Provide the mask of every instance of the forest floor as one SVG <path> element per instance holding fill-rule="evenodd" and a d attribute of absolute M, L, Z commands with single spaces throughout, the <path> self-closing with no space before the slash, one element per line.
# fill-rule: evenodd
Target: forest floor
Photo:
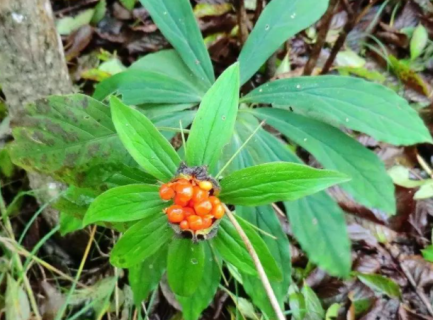
<path fill-rule="evenodd" d="M 347 225 L 352 244 L 353 272 L 382 274 L 400 287 L 401 297 L 392 297 L 386 289 L 372 290 L 372 284 L 367 285 L 358 279 L 343 280 L 330 276 L 310 263 L 292 236 L 289 222 L 282 221 L 292 244 L 291 249 L 295 280 L 298 273 L 305 275 L 305 282 L 312 288 L 325 307 L 338 303 L 342 306 L 338 319 L 384 320 L 389 319 L 433 319 L 433 253 L 432 238 L 433 208 L 433 146 L 427 144 L 398 148 L 361 134 L 357 140 L 372 150 L 382 159 L 398 185 L 396 190 L 397 214 L 390 217 L 378 211 L 368 209 L 357 204 L 336 188 L 330 192 L 347 214 Z M 433 2 L 426 0 L 396 1 L 354 1 L 342 0 L 335 8 L 325 43 L 310 73 L 319 74 L 330 56 L 337 53 L 328 70 L 329 74 L 349 74 L 381 83 L 396 90 L 418 110 L 429 129 L 433 132 L 432 88 L 433 84 L 433 43 L 430 39 L 433 34 Z M 94 0 L 53 0 L 52 5 L 64 46 L 71 79 L 77 91 L 92 95 L 95 84 L 112 75 L 122 71 L 141 56 L 170 47 L 144 8 L 133 0 L 104 1 Z M 29 258 L 28 278 L 45 320 L 51 318 L 64 303 L 71 280 L 77 272 L 86 243 L 70 236 L 62 237 L 51 229 L 40 214 L 47 204 L 40 206 L 29 188 L 26 173 L 11 163 L 4 147 L 11 139 L 8 124 L 3 120 L 6 116 L 6 101 L 2 101 L 0 95 L 0 184 L 4 205 L 10 212 L 11 229 L 21 244 L 21 253 L 30 252 L 36 247 L 40 247 L 36 258 Z M 79 285 L 71 303 L 76 306 L 68 319 L 94 319 L 101 309 L 103 319 L 134 319 L 131 294 L 126 278 L 120 270 L 113 271 L 107 259 L 113 233 L 102 229 L 97 232 L 98 245 L 93 248 L 79 279 Z M 247 16 L 239 17 L 237 7 L 226 0 L 193 0 L 192 4 L 217 74 L 235 62 L 240 51 L 242 40 L 239 35 L 238 20 L 243 30 L 251 30 L 259 10 L 254 0 L 245 0 Z M 246 86 L 255 87 L 269 79 L 290 77 L 302 75 L 322 26 L 320 22 L 290 39 Z M 254 308 L 245 293 L 240 290 L 238 303 L 234 304 L 229 293 L 221 289 L 204 315 L 206 319 L 234 319 L 238 311 L 245 318 L 259 319 L 260 315 Z M 177 304 L 163 286 L 151 296 L 149 319 L 181 319 Z M 4 273 L 0 278 L 0 320 L 5 317 L 3 312 L 5 282 Z M 414 197 L 417 191 L 406 178 L 408 174 L 416 180 L 422 180 L 420 193 Z M 6 256 L 0 256 L 0 274 L 10 262 Z M 301 149 L 300 154 L 314 166 L 316 161 Z M 112 280 L 118 280 L 111 296 Z M 338 41 L 346 31 L 348 38 Z"/>

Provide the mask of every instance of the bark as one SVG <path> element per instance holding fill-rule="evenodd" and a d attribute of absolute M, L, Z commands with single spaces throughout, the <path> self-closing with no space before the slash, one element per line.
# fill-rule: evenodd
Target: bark
<path fill-rule="evenodd" d="M 21 120 L 19 116 L 25 105 L 47 95 L 72 93 L 72 88 L 64 56 L 62 42 L 55 29 L 54 18 L 49 0 L 0 0 L 0 83 L 5 96 L 12 122 L 19 125 Z M 46 202 L 53 198 L 56 190 L 57 184 L 49 178 L 38 174 L 29 173 L 30 187 L 41 191 L 38 193 L 40 202 Z M 58 215 L 52 210 L 46 210 L 43 215 L 50 224 L 56 224 Z"/>

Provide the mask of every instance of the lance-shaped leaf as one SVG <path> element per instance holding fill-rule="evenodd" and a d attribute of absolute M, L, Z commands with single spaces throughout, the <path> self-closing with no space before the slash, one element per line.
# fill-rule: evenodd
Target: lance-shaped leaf
<path fill-rule="evenodd" d="M 239 65 L 235 64 L 226 70 L 209 90 L 204 97 L 192 125 L 187 142 L 186 155 L 187 163 L 191 166 L 208 165 L 211 171 L 217 163 L 223 148 L 229 141 L 233 132 L 235 122 L 238 108 L 239 92 Z"/>
<path fill-rule="evenodd" d="M 371 151 L 367 149 L 358 142 L 338 129 L 322 122 L 304 117 L 285 110 L 272 108 L 260 108 L 253 111 L 255 115 L 264 120 L 283 134 L 308 151 L 327 169 L 332 169 L 348 174 L 352 179 L 349 183 L 342 184 L 342 188 L 351 194 L 357 201 L 366 206 L 383 210 L 389 213 L 395 213 L 396 208 L 395 203 L 393 182 L 387 173 L 383 162 Z"/>
<path fill-rule="evenodd" d="M 242 239 L 231 222 L 226 217 L 221 221 L 217 236 L 211 240 L 216 250 L 221 254 L 222 258 L 233 265 L 244 273 L 254 276 L 258 276 L 253 262 Z M 237 216 L 236 218 L 252 244 L 269 279 L 275 281 L 282 281 L 282 272 L 272 256 L 266 244 L 251 225 L 241 218 Z"/>
<path fill-rule="evenodd" d="M 140 305 L 147 297 L 152 290 L 155 290 L 167 266 L 167 258 L 168 244 L 166 243 L 154 254 L 142 262 L 134 266 L 129 268 L 128 280 L 134 295 L 134 301 L 136 305 Z"/>
<path fill-rule="evenodd" d="M 221 264 L 221 260 L 217 262 L 210 248 L 209 243 L 204 243 L 205 256 L 203 276 L 199 286 L 195 292 L 190 297 L 185 297 L 177 296 L 176 298 L 182 306 L 182 315 L 185 320 L 195 320 L 199 319 L 201 312 L 212 302 L 220 282 L 221 274 L 218 264 Z"/>
<path fill-rule="evenodd" d="M 132 267 L 138 264 L 154 254 L 164 245 L 172 239 L 174 233 L 172 229 L 168 224 L 166 215 L 163 213 L 155 213 L 148 216 L 135 224 L 125 232 L 125 233 L 115 245 L 111 253 L 110 262 L 115 266 L 122 268 L 127 268 Z"/>
<path fill-rule="evenodd" d="M 131 108 L 122 103 L 117 97 L 111 97 L 110 101 L 110 105 L 112 109 L 113 121 L 119 136 L 125 147 L 137 163 L 141 166 L 148 172 L 162 181 L 169 181 L 174 175 L 180 163 L 180 158 L 174 149 L 147 117 L 138 111 Z"/>
<path fill-rule="evenodd" d="M 179 54 L 174 50 L 162 50 L 155 53 L 148 54 L 141 58 L 131 65 L 130 70 L 138 70 L 155 72 L 166 75 L 183 83 L 191 87 L 193 92 L 199 92 L 202 97 L 211 85 L 203 81 L 194 74 L 191 71 L 183 61 Z"/>
<path fill-rule="evenodd" d="M 392 298 L 400 298 L 401 294 L 399 285 L 391 279 L 381 275 L 375 274 L 368 274 L 356 273 L 359 280 L 372 289 L 377 292 L 385 294 Z"/>
<path fill-rule="evenodd" d="M 27 170 L 48 173 L 63 181 L 77 185 L 82 183 L 83 177 L 87 177 L 88 171 L 102 165 L 111 166 L 121 163 L 128 165 L 132 160 L 120 141 L 117 135 L 111 119 L 110 110 L 107 106 L 96 100 L 81 94 L 60 96 L 51 96 L 45 99 L 38 100 L 33 104 L 28 105 L 21 116 L 20 125 L 12 129 L 15 140 L 10 147 L 10 155 L 15 164 L 23 167 Z"/>
<path fill-rule="evenodd" d="M 326 10 L 328 6 L 328 0 L 272 0 L 265 8 L 248 38 L 243 48 L 239 57 L 241 68 L 241 84 L 245 83 L 266 61 L 284 42 L 297 33 L 310 26 L 320 18 Z"/>
<path fill-rule="evenodd" d="M 107 191 L 96 198 L 89 208 L 84 219 L 85 225 L 99 221 L 110 222 L 122 222 L 138 220 L 155 213 L 161 213 L 164 208 L 168 206 L 166 202 L 162 201 L 159 195 L 159 188 L 157 185 L 133 184 L 134 185 L 121 186 Z"/>
<path fill-rule="evenodd" d="M 206 256 L 204 248 L 205 244 L 202 242 L 195 243 L 190 240 L 192 239 L 179 238 L 175 238 L 169 246 L 167 266 L 167 276 L 170 287 L 175 294 L 187 297 L 193 294 L 201 284 L 202 276 L 204 276 L 205 259 L 211 258 L 210 256 Z"/>
<path fill-rule="evenodd" d="M 181 81 L 166 75 L 150 71 L 132 70 L 128 70 L 117 74 L 101 82 L 96 87 L 93 97 L 98 100 L 102 100 L 114 93 L 118 93 L 122 95 L 123 101 L 127 104 L 131 104 L 136 105 L 146 103 L 195 103 L 201 100 L 202 93 L 196 89 Z"/>
<path fill-rule="evenodd" d="M 243 102 L 270 103 L 286 108 L 291 107 L 294 112 L 300 113 L 326 121 L 336 125 L 344 126 L 370 135 L 378 140 L 387 142 L 397 145 L 407 145 L 424 142 L 433 142 L 429 132 L 417 113 L 406 101 L 393 91 L 381 85 L 366 81 L 362 79 L 351 77 L 329 76 L 319 76 L 317 77 L 302 77 L 278 80 L 264 85 L 254 90 L 242 99 Z"/>
<path fill-rule="evenodd" d="M 332 275 L 340 277 L 348 277 L 351 266 L 350 242 L 348 237 L 344 213 L 326 192 L 321 192 L 292 202 L 285 202 L 286 211 L 295 236 L 301 245 L 302 249 L 306 252 L 310 260 Z"/>
<path fill-rule="evenodd" d="M 221 180 L 221 192 L 220 197 L 223 202 L 236 205 L 253 206 L 268 204 L 274 202 L 287 200 L 292 201 L 325 189 L 333 185 L 350 180 L 347 176 L 339 172 L 328 170 L 319 170 L 303 165 L 291 163 L 279 162 L 274 162 L 255 166 L 243 169 L 235 172 L 226 177 Z"/>
<path fill-rule="evenodd" d="M 201 80 L 209 85 L 213 83 L 214 79 L 213 67 L 208 53 L 193 13 L 189 0 L 139 0 L 149 12 L 153 20 L 157 25 L 160 30 L 177 51 L 191 71 Z"/>

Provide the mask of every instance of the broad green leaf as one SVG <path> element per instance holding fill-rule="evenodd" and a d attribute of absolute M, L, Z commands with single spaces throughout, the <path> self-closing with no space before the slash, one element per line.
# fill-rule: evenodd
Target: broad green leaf
<path fill-rule="evenodd" d="M 151 291 L 156 289 L 167 266 L 167 260 L 168 244 L 166 243 L 155 253 L 140 263 L 129 268 L 128 280 L 134 295 L 134 301 L 136 305 L 140 305 L 148 296 Z"/>
<path fill-rule="evenodd" d="M 229 141 L 233 132 L 235 122 L 238 108 L 239 94 L 239 65 L 235 64 L 226 70 L 209 90 L 204 97 L 192 125 L 189 135 L 186 148 L 186 157 L 187 163 L 192 166 L 208 165 L 211 171 L 216 164 L 221 154 L 223 148 Z"/>
<path fill-rule="evenodd" d="M 223 259 L 232 264 L 243 273 L 253 276 L 258 276 L 253 262 L 249 254 L 243 241 L 230 221 L 226 218 L 221 220 L 217 236 L 210 241 L 221 255 Z M 262 264 L 269 279 L 275 281 L 282 281 L 282 272 L 272 256 L 266 244 L 251 225 L 246 222 L 241 218 L 237 216 L 236 218 L 252 244 L 257 253 Z"/>
<path fill-rule="evenodd" d="M 432 198 L 433 196 L 433 180 L 431 179 L 427 179 L 424 184 L 419 188 L 414 195 L 413 199 L 416 200 Z"/>
<path fill-rule="evenodd" d="M 191 71 L 183 61 L 179 54 L 174 50 L 163 50 L 155 53 L 148 54 L 141 58 L 131 65 L 130 70 L 136 70 L 149 71 L 162 74 L 179 81 L 191 87 L 195 91 L 199 92 L 202 97 L 211 85 L 203 81 L 194 74 Z"/>
<path fill-rule="evenodd" d="M 344 182 L 349 180 L 346 175 L 334 171 L 326 170 L 319 170 L 303 165 L 291 163 L 279 162 L 258 165 L 234 172 L 221 180 L 221 192 L 220 197 L 223 202 L 236 205 L 253 206 L 261 205 L 284 200 L 292 201 L 325 189 L 335 184 Z"/>
<path fill-rule="evenodd" d="M 306 309 L 304 296 L 300 293 L 298 288 L 295 284 L 291 284 L 288 291 L 288 296 L 290 308 L 292 315 L 293 320 L 304 320 Z"/>
<path fill-rule="evenodd" d="M 192 11 L 191 5 L 188 0 L 179 0 L 175 1 L 167 0 L 139 0 L 150 14 L 153 20 L 157 25 L 159 29 L 180 55 L 185 63 L 189 68 L 197 77 L 210 86 L 214 80 L 214 76 L 213 67 L 199 28 Z"/>
<path fill-rule="evenodd" d="M 296 34 L 316 22 L 324 13 L 328 6 L 328 0 L 273 0 L 264 9 L 241 51 L 239 58 L 241 70 L 241 82 L 242 84 L 251 78 L 254 74 L 266 61 L 283 43 Z"/>
<path fill-rule="evenodd" d="M 302 289 L 302 293 L 304 297 L 306 310 L 306 316 L 305 320 L 320 320 L 324 319 L 325 315 L 325 312 L 321 304 L 320 300 L 317 296 L 315 292 L 305 283 Z"/>
<path fill-rule="evenodd" d="M 126 268 L 133 267 L 151 256 L 172 239 L 174 232 L 168 224 L 166 215 L 162 212 L 152 214 L 138 222 L 128 229 L 116 244 L 111 252 L 110 261 L 115 267 Z"/>
<path fill-rule="evenodd" d="M 120 1 L 125 8 L 131 11 L 133 10 L 135 5 L 137 1 L 138 0 L 120 0 Z"/>
<path fill-rule="evenodd" d="M 179 112 L 174 112 L 170 114 L 166 114 L 159 116 L 154 117 L 150 119 L 154 124 L 160 131 L 163 136 L 168 140 L 170 140 L 179 132 L 174 130 L 180 130 L 180 123 L 182 123 L 182 128 L 185 129 L 193 122 L 196 112 L 194 111 L 183 111 Z"/>
<path fill-rule="evenodd" d="M 388 278 L 381 275 L 375 274 L 366 274 L 356 273 L 359 280 L 372 289 L 380 293 L 385 294 L 393 298 L 400 298 L 401 294 L 399 285 L 392 280 Z"/>
<path fill-rule="evenodd" d="M 326 310 L 325 320 L 332 320 L 337 319 L 339 312 L 339 311 L 342 306 L 338 303 L 334 303 Z"/>
<path fill-rule="evenodd" d="M 387 173 L 383 162 L 371 151 L 367 149 L 358 142 L 338 129 L 325 123 L 296 114 L 286 110 L 271 108 L 261 108 L 253 110 L 254 114 L 276 129 L 312 154 L 325 168 L 335 170 L 347 174 L 352 180 L 340 186 L 352 195 L 356 201 L 366 206 L 383 210 L 388 213 L 395 213 L 396 208 L 393 182 Z"/>
<path fill-rule="evenodd" d="M 168 206 L 167 202 L 162 201 L 159 195 L 159 186 L 155 185 L 137 184 L 122 186 L 108 190 L 95 199 L 90 206 L 85 216 L 84 221 L 85 225 L 100 221 L 107 222 L 122 222 L 138 220 L 154 214 L 163 212 L 163 209 Z"/>
<path fill-rule="evenodd" d="M 399 186 L 402 186 L 406 188 L 415 188 L 421 186 L 427 182 L 425 181 L 431 181 L 430 179 L 424 180 L 416 180 L 410 179 L 411 172 L 410 172 L 409 168 L 406 167 L 401 165 L 396 165 L 389 169 L 388 172 L 389 175 L 393 181 L 393 183 Z"/>
<path fill-rule="evenodd" d="M 180 296 L 189 297 L 194 293 L 201 284 L 202 277 L 209 275 L 204 275 L 205 259 L 210 259 L 212 256 L 207 256 L 204 248 L 205 243 L 201 241 L 194 244 L 191 239 L 181 238 L 175 238 L 171 243 L 169 247 L 167 265 L 167 276 L 170 287 L 174 293 Z"/>
<path fill-rule="evenodd" d="M 182 315 L 185 320 L 194 320 L 199 319 L 200 315 L 204 309 L 206 309 L 212 301 L 214 297 L 220 282 L 221 274 L 217 263 L 221 264 L 221 261 L 216 261 L 216 257 L 213 256 L 209 243 L 205 242 L 204 244 L 205 256 L 203 276 L 197 289 L 191 296 L 185 297 L 177 296 L 176 298 L 182 307 Z"/>
<path fill-rule="evenodd" d="M 95 25 L 99 23 L 104 17 L 106 13 L 107 9 L 107 5 L 106 0 L 99 0 L 99 1 L 95 7 L 94 8 L 94 12 L 91 20 L 91 24 Z"/>
<path fill-rule="evenodd" d="M 348 276 L 350 269 L 351 259 L 350 244 L 346 229 L 344 214 L 337 204 L 324 192 L 293 202 L 286 203 L 286 207 L 290 206 L 289 215 L 295 236 L 312 261 L 328 272 L 342 276 Z M 259 130 L 254 137 L 241 152 L 232 164 L 238 163 L 238 166 L 233 165 L 232 170 L 236 170 L 250 165 L 250 161 L 259 164 L 264 162 L 285 161 L 303 163 L 281 140 L 263 130 Z M 231 144 L 235 152 L 258 125 L 258 121 L 249 113 L 240 112 L 237 120 L 236 131 Z M 311 236 L 320 239 L 321 246 L 315 246 L 316 242 L 311 242 Z M 312 224 L 317 220 L 318 226 Z M 304 213 L 307 218 L 303 221 Z M 324 201 L 316 201 L 320 198 Z M 233 142 L 235 137 L 238 141 Z M 236 159 L 241 159 L 237 163 Z M 327 241 L 333 239 L 336 241 Z"/>
<path fill-rule="evenodd" d="M 301 245 L 302 249 L 306 252 L 311 261 L 318 265 L 332 275 L 346 278 L 349 274 L 351 265 L 351 259 L 350 242 L 347 233 L 346 225 L 343 211 L 339 207 L 326 193 L 322 192 L 292 202 L 285 202 L 286 211 L 295 236 Z M 316 240 L 311 241 L 312 237 Z"/>
<path fill-rule="evenodd" d="M 393 91 L 381 85 L 353 77 L 327 76 L 319 76 L 315 77 L 302 77 L 278 80 L 264 85 L 254 90 L 242 99 L 243 102 L 268 103 L 278 105 L 284 108 L 291 108 L 294 112 L 317 118 L 339 126 L 343 126 L 366 133 L 379 140 L 397 145 L 407 145 L 424 142 L 432 142 L 429 132 L 417 113 L 406 101 Z"/>
<path fill-rule="evenodd" d="M 141 166 L 148 172 L 162 181 L 169 181 L 174 175 L 181 161 L 179 156 L 171 145 L 162 135 L 147 117 L 138 111 L 127 106 L 115 97 L 111 97 L 110 102 L 113 115 L 113 121 L 120 138 L 125 147 L 137 163 Z"/>
<path fill-rule="evenodd" d="M 133 161 L 120 141 L 117 135 L 111 119 L 110 110 L 107 106 L 87 96 L 79 94 L 60 96 L 51 96 L 46 99 L 41 99 L 25 108 L 25 113 L 21 115 L 21 125 L 14 128 L 13 133 L 15 140 L 10 147 L 11 158 L 16 164 L 23 167 L 27 170 L 47 173 L 63 181 L 74 184 L 80 184 L 86 177 L 86 172 L 91 169 L 103 165 L 107 166 L 120 163 L 127 165 Z"/>
<path fill-rule="evenodd" d="M 410 42 L 410 51 L 411 59 L 413 60 L 419 57 L 423 52 L 428 42 L 429 38 L 429 37 L 428 33 L 425 27 L 421 24 L 419 24 L 415 29 Z"/>
<path fill-rule="evenodd" d="M 269 206 L 255 207 L 257 208 L 245 207 L 237 207 L 237 214 L 268 234 L 258 233 L 266 244 L 274 260 L 282 271 L 283 280 L 279 282 L 274 281 L 270 282 L 274 292 L 281 306 L 283 306 L 288 290 L 291 278 L 291 262 L 288 239 L 283 230 L 274 210 Z M 255 277 L 247 275 L 242 275 L 243 287 L 254 303 L 267 315 L 269 319 L 275 319 L 276 317 L 265 290 L 258 290 L 262 285 L 260 280 Z M 276 237 L 275 240 L 272 236 Z"/>
<path fill-rule="evenodd" d="M 114 75 L 98 84 L 93 95 L 94 99 L 102 100 L 114 93 L 122 94 L 122 100 L 129 105 L 136 105 L 146 103 L 198 103 L 201 99 L 202 95 L 198 90 L 191 87 L 185 83 L 164 74 L 150 71 L 144 71 L 131 69 Z"/>
<path fill-rule="evenodd" d="M 426 249 L 421 250 L 423 256 L 426 261 L 433 262 L 433 245 L 430 245 L 425 248 Z"/>
<path fill-rule="evenodd" d="M 63 237 L 67 234 L 84 228 L 83 221 L 83 220 L 73 215 L 71 215 L 65 212 L 61 212 L 59 221 L 60 227 L 60 233 Z"/>
<path fill-rule="evenodd" d="M 8 274 L 7 277 L 7 283 L 4 304 L 5 302 L 5 309 L 6 319 L 17 320 L 30 320 L 32 317 L 30 310 L 29 302 L 26 294 L 21 286 Z"/>

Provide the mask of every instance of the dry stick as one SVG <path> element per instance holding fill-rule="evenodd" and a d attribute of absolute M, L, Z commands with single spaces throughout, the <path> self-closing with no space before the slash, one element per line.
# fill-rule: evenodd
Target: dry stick
<path fill-rule="evenodd" d="M 312 49 L 309 59 L 304 69 L 304 75 L 311 75 L 312 71 L 313 71 L 319 57 L 322 49 L 325 43 L 327 34 L 333 17 L 333 13 L 335 8 L 339 1 L 340 0 L 330 0 L 328 8 L 321 20 L 320 24 L 320 28 L 318 33 L 316 42 Z"/>
<path fill-rule="evenodd" d="M 276 315 L 278 320 L 284 320 L 286 319 L 280 307 L 280 306 L 263 267 L 256 252 L 249 239 L 242 228 L 237 221 L 233 214 L 225 204 L 224 207 L 228 217 L 234 226 L 244 243 L 251 257 L 259 275 L 261 281 L 263 285 L 272 307 Z"/>
<path fill-rule="evenodd" d="M 239 39 L 242 46 L 245 43 L 248 36 L 247 18 L 247 14 L 244 0 L 236 0 L 237 8 L 237 21 L 239 28 Z"/>
<path fill-rule="evenodd" d="M 348 21 L 344 27 L 342 32 L 339 36 L 332 49 L 331 53 L 326 62 L 321 72 L 322 75 L 328 73 L 338 53 L 344 44 L 347 36 L 350 32 L 355 26 L 362 16 L 355 17 L 355 14 L 358 10 L 361 4 L 361 1 L 359 1 L 354 5 L 356 7 L 353 11 L 349 6 L 345 8 L 348 12 Z M 370 8 L 370 5 L 366 6 Z"/>

